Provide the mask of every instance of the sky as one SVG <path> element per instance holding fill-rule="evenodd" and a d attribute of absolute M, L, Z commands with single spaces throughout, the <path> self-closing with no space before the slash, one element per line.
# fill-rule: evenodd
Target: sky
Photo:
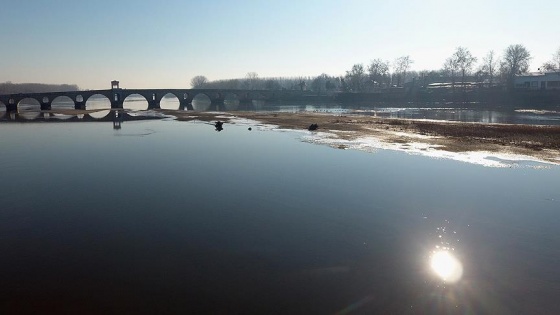
<path fill-rule="evenodd" d="M 511 0 L 430 0 L 368 1 L 354 0 L 332 1 L 325 0 L 215 1 L 157 0 L 0 0 L 0 44 L 0 82 L 76 84 L 82 89 L 108 89 L 112 79 L 119 79 L 123 88 L 190 88 L 190 79 L 197 75 L 204 75 L 210 80 L 242 78 L 249 72 L 256 72 L 259 77 L 342 75 L 356 63 L 368 64 L 374 59 L 393 61 L 398 57 L 409 55 L 413 61 L 411 70 L 438 70 L 459 45 L 465 47 L 480 61 L 492 49 L 500 56 L 509 45 L 522 43 L 530 52 L 532 57 L 530 70 L 535 71 L 560 48 L 558 25 L 560 0 L 525 1 Z"/>

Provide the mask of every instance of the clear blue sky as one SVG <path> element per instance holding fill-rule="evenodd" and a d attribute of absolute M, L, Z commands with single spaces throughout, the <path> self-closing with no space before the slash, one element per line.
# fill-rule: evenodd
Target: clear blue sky
<path fill-rule="evenodd" d="M 509 44 L 523 44 L 532 54 L 531 70 L 535 70 L 560 47 L 559 22 L 560 0 L 525 1 L 511 0 L 472 0 L 468 1 L 442 0 L 359 1 L 351 0 L 338 1 L 314 0 L 257 1 L 111 0 L 0 0 L 0 81 L 60 83 L 74 83 L 85 89 L 109 88 L 109 80 L 118 79 L 124 88 L 190 88 L 190 79 L 196 75 L 205 75 L 211 80 L 244 77 L 247 72 L 257 72 L 260 77 L 289 76 L 342 75 L 356 63 L 367 63 L 376 58 L 392 61 L 399 56 L 410 55 L 414 61 L 413 70 L 438 69 L 459 45 L 466 47 L 480 60 L 491 49 L 501 54 Z"/>

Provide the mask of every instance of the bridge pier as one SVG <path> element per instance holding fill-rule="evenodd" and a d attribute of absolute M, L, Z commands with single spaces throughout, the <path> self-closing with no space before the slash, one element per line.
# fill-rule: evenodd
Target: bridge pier
<path fill-rule="evenodd" d="M 80 102 L 75 101 L 74 104 L 74 108 L 78 110 L 84 110 L 86 109 L 86 105 L 84 101 Z"/>
<path fill-rule="evenodd" d="M 116 100 L 118 101 L 111 101 L 111 109 L 122 109 L 123 107 L 123 101 Z"/>
<path fill-rule="evenodd" d="M 148 101 L 148 109 L 160 109 L 160 102 L 157 100 L 152 100 Z"/>
<path fill-rule="evenodd" d="M 47 100 L 45 103 L 44 99 L 42 102 L 41 100 L 40 109 L 43 110 L 51 110 L 51 101 Z"/>
<path fill-rule="evenodd" d="M 219 111 L 224 105 L 225 99 L 222 95 L 218 95 L 211 99 L 211 103 L 209 108 L 208 111 Z"/>
<path fill-rule="evenodd" d="M 109 98 L 111 103 L 111 108 L 114 109 L 122 109 L 123 107 L 124 97 L 122 97 L 120 89 L 118 87 L 118 81 L 112 81 L 113 85 L 113 82 L 117 82 L 117 88 L 113 87 L 111 91 L 112 97 Z"/>
<path fill-rule="evenodd" d="M 14 99 L 10 98 L 7 103 L 5 103 L 7 113 L 8 112 L 16 112 L 17 110 L 17 104 Z"/>
<path fill-rule="evenodd" d="M 221 97 L 217 98 L 215 98 L 211 100 L 211 105 L 213 106 L 224 105 L 225 98 Z"/>
<path fill-rule="evenodd" d="M 192 104 L 192 100 L 181 100 L 180 102 L 179 109 L 181 110 L 185 110 L 193 111 L 194 109 Z"/>

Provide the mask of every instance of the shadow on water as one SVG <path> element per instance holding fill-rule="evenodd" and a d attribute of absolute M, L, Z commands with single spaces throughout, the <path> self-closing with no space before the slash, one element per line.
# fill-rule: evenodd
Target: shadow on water
<path fill-rule="evenodd" d="M 12 112 L 0 111 L 0 117 L 3 121 L 10 122 L 25 123 L 29 122 L 30 123 L 39 121 L 55 123 L 62 122 L 66 122 L 70 123 L 75 122 L 113 122 L 113 129 L 121 129 L 124 122 L 129 121 L 156 120 L 162 119 L 161 117 L 155 116 L 144 116 L 135 114 L 122 109 L 114 110 L 102 110 L 95 112 L 89 112 L 85 114 L 80 113 L 71 115 L 69 114 L 59 115 L 46 111 L 32 111 Z"/>

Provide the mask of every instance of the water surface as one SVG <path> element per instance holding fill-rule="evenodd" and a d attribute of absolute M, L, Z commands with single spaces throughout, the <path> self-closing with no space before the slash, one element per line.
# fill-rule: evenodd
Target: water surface
<path fill-rule="evenodd" d="M 3 163 L 0 217 L 1 304 L 4 313 L 149 313 L 336 314 L 404 313 L 463 314 L 559 313 L 560 251 L 557 227 L 560 217 L 560 171 L 559 167 L 498 169 L 389 151 L 366 152 L 343 150 L 298 141 L 300 133 L 267 131 L 228 124 L 219 133 L 209 124 L 168 121 L 124 121 L 120 130 L 105 122 L 22 123 L 6 122 L 0 124 L 0 159 Z M 458 282 L 443 281 L 432 268 L 430 258 L 439 250 L 446 250 L 460 261 L 463 271 Z"/>

